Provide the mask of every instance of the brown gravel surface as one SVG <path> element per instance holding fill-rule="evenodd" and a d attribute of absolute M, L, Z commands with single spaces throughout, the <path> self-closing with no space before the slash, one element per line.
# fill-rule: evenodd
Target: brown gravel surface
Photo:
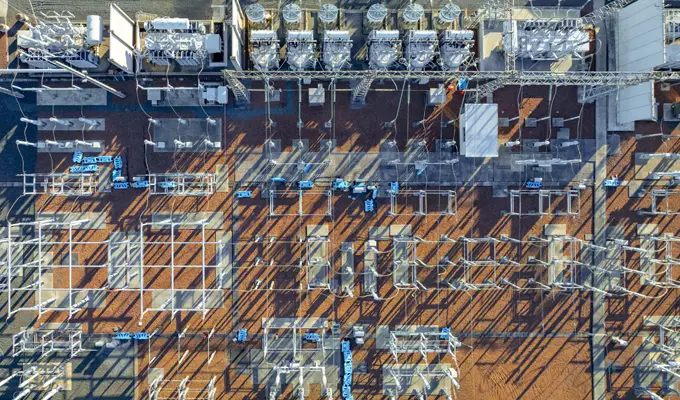
<path fill-rule="evenodd" d="M 169 381 L 162 395 L 171 395 L 180 379 L 193 375 L 195 387 L 217 375 L 218 399 L 265 398 L 265 386 L 254 387 L 245 374 L 239 373 L 228 351 L 239 346 L 230 341 L 236 329 L 247 328 L 250 334 L 261 334 L 262 317 L 321 317 L 341 323 L 345 333 L 354 324 L 364 324 L 371 338 L 377 325 L 434 325 L 451 327 L 467 346 L 458 351 L 462 387 L 457 398 L 494 399 L 583 399 L 591 396 L 590 345 L 582 335 L 589 331 L 591 305 L 587 293 L 546 293 L 535 289 L 524 292 L 501 291 L 457 292 L 447 290 L 420 292 L 394 289 L 391 276 L 378 278 L 379 295 L 387 300 L 378 302 L 362 292 L 362 275 L 357 275 L 354 299 L 324 291 L 298 291 L 308 283 L 304 269 L 297 268 L 298 258 L 306 256 L 303 238 L 308 225 L 329 225 L 330 257 L 333 279 L 339 275 L 341 242 L 354 242 L 356 274 L 367 273 L 362 260 L 370 226 L 410 224 L 413 234 L 431 242 L 445 235 L 451 238 L 507 235 L 518 239 L 543 234 L 544 224 L 566 224 L 567 234 L 581 239 L 592 234 L 592 190 L 582 191 L 579 217 L 513 217 L 501 214 L 509 208 L 509 198 L 492 198 L 491 187 L 455 187 L 458 201 L 457 216 L 390 216 L 388 200 L 379 198 L 375 213 L 364 214 L 361 199 L 352 199 L 346 194 L 332 196 L 332 216 L 269 216 L 269 204 L 257 187 L 252 199 L 234 201 L 233 172 L 241 156 L 262 147 L 266 136 L 264 118 L 231 118 L 230 110 L 224 124 L 225 151 L 216 154 L 188 153 L 174 157 L 168 153 L 145 153 L 142 144 L 147 128 L 146 116 L 142 112 L 120 111 L 105 113 L 107 131 L 86 133 L 86 138 L 106 140 L 106 154 L 125 156 L 129 175 L 145 174 L 147 162 L 155 172 L 175 171 L 214 172 L 217 165 L 227 164 L 231 183 L 229 192 L 200 198 L 178 198 L 150 197 L 142 190 L 115 191 L 77 199 L 39 197 L 35 208 L 44 211 L 102 211 L 108 213 L 106 230 L 77 231 L 77 237 L 87 241 L 106 240 L 110 231 L 138 229 L 140 219 L 148 221 L 152 212 L 224 212 L 225 224 L 218 230 L 207 230 L 207 238 L 214 241 L 220 231 L 230 231 L 238 241 L 234 257 L 235 289 L 225 291 L 224 307 L 206 314 L 179 312 L 171 320 L 168 312 L 147 312 L 140 321 L 139 290 L 108 292 L 106 309 L 81 311 L 71 321 L 82 322 L 87 333 L 111 333 L 114 327 L 133 332 L 158 330 L 158 338 L 151 341 L 151 349 L 139 346 L 139 393 L 145 398 L 149 368 L 163 368 Z M 453 127 L 441 129 L 438 122 L 457 118 L 462 96 L 455 94 L 445 106 L 434 109 L 423 107 L 423 86 L 414 85 L 409 107 L 404 104 L 396 114 L 402 84 L 382 83 L 368 97 L 368 107 L 359 111 L 349 109 L 349 87 L 338 85 L 334 133 L 322 127 L 330 117 L 330 107 L 302 109 L 305 126 L 298 132 L 296 103 L 297 83 L 275 84 L 285 90 L 271 138 L 280 139 L 285 149 L 292 149 L 294 139 L 307 138 L 313 151 L 321 140 L 334 138 L 340 151 L 376 151 L 381 141 L 394 138 L 402 149 L 409 140 L 426 140 L 432 150 L 436 139 L 453 137 Z M 355 355 L 355 363 L 367 363 L 368 374 L 356 375 L 353 392 L 356 399 L 381 399 L 382 365 L 393 362 L 387 352 L 375 350 L 372 338 Z M 575 103 L 575 88 L 560 88 L 551 112 L 545 88 L 524 88 L 523 117 L 573 116 L 581 109 Z M 468 276 L 477 283 L 489 278 L 540 279 L 545 274 L 530 267 L 475 267 Z M 464 249 L 459 245 L 419 245 L 418 256 L 427 263 L 434 263 L 444 255 L 460 257 Z M 72 284 L 82 288 L 101 288 L 106 280 L 106 268 L 92 272 L 74 267 Z M 432 289 L 444 278 L 461 277 L 460 269 L 421 269 L 417 277 Z M 202 276 L 197 269 L 180 268 L 175 270 L 176 288 L 200 288 Z M 70 154 L 38 157 L 38 171 L 65 171 L 70 163 Z M 151 289 L 169 289 L 170 269 L 146 268 L 144 278 Z M 100 244 L 77 249 L 81 261 L 89 265 L 105 263 L 107 253 Z M 169 245 L 149 245 L 144 258 L 146 264 L 169 265 Z M 502 100 L 501 114 L 512 118 L 518 87 L 501 88 L 496 95 Z M 198 245 L 184 245 L 176 254 L 176 264 L 200 265 Z M 530 250 L 519 254 L 514 246 L 504 243 L 496 245 L 495 255 L 529 259 Z M 325 212 L 324 196 L 311 194 L 304 212 Z M 386 275 L 391 267 L 391 254 L 380 254 L 377 271 Z M 188 358 L 178 366 L 177 333 L 187 328 L 187 336 L 181 340 L 180 354 L 189 349 Z M 542 138 L 547 122 L 540 129 L 522 129 L 522 138 Z M 480 245 L 471 249 L 480 260 L 493 255 L 490 246 Z M 195 240 L 199 231 L 187 229 L 177 233 L 176 240 Z M 214 328 L 218 334 L 209 352 L 202 333 Z M 43 321 L 64 321 L 69 315 L 52 312 L 42 316 Z M 134 96 L 113 101 L 117 106 L 135 108 Z M 517 125 L 501 134 L 502 141 L 518 138 Z M 251 111 L 261 109 L 263 93 L 255 91 Z M 583 124 L 581 138 L 592 138 L 592 124 Z M 384 129 L 381 124 L 397 115 L 397 123 L 393 129 Z M 150 232 L 144 237 L 167 240 L 166 232 Z M 215 284 L 216 273 L 210 268 L 205 279 L 208 286 Z M 61 273 L 54 286 L 68 287 L 68 278 Z M 80 138 L 81 133 L 58 132 L 58 138 Z M 156 117 L 171 117 L 173 113 L 164 113 L 145 107 Z M 591 119 L 593 106 L 585 106 L 583 120 Z M 391 250 L 390 242 L 379 242 L 379 251 Z M 426 119 L 424 127 L 413 129 L 411 122 Z M 144 306 L 151 307 L 151 294 L 145 291 Z M 244 349 L 261 347 L 256 337 Z M 205 256 L 211 261 L 217 256 L 212 247 Z M 207 360 L 213 350 L 218 352 L 208 366 Z M 402 361 L 421 362 L 418 355 Z M 556 208 L 563 207 L 563 200 L 555 199 Z M 453 362 L 448 357 L 429 362 Z M 51 138 L 51 132 L 42 132 L 41 138 Z M 570 125 L 572 138 L 578 128 Z M 194 115 L 180 109 L 182 116 Z"/>

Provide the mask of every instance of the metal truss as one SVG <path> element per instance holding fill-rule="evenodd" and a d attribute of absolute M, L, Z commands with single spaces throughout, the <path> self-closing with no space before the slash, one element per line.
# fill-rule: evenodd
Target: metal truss
<path fill-rule="evenodd" d="M 609 16 L 613 14 L 621 9 L 635 1 L 633 0 L 615 0 L 608 3 L 603 6 L 596 9 L 592 12 L 581 18 L 585 24 L 594 24 L 605 19 Z"/>
<path fill-rule="evenodd" d="M 512 85 L 543 85 L 566 86 L 628 86 L 650 81 L 680 81 L 680 72 L 668 71 L 635 72 L 619 71 L 572 71 L 568 72 L 540 71 L 443 71 L 373 70 L 369 72 L 375 80 L 386 79 L 412 79 L 416 80 L 425 79 L 444 81 L 457 80 L 463 78 L 473 81 L 482 81 L 500 79 L 505 86 Z M 230 71 L 225 71 L 225 75 L 231 79 L 254 80 L 285 80 L 310 79 L 323 80 L 340 79 L 349 80 L 366 78 L 367 70 L 352 70 L 330 71 L 326 70 L 310 71 L 290 71 L 284 70 L 263 72 L 259 71 Z"/>
<path fill-rule="evenodd" d="M 578 92 L 578 99 L 579 103 L 591 103 L 598 98 L 620 90 L 621 86 L 583 86 Z"/>

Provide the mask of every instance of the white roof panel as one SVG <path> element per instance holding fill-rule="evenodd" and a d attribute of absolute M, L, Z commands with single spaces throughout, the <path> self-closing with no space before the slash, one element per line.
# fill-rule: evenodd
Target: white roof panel
<path fill-rule="evenodd" d="M 655 113 L 654 109 L 655 105 L 653 91 L 653 82 L 650 81 L 633 86 L 623 88 L 618 92 L 617 111 L 617 119 L 619 123 L 627 123 L 642 120 L 651 120 L 655 118 Z"/>
<path fill-rule="evenodd" d="M 109 58 L 110 62 L 126 72 L 130 73 L 134 73 L 134 23 L 122 10 L 112 3 L 110 6 L 110 41 Z"/>
<path fill-rule="evenodd" d="M 464 156 L 469 157 L 498 157 L 498 104 L 466 104 L 464 113 L 461 116 L 461 151 Z"/>
<path fill-rule="evenodd" d="M 615 42 L 617 61 L 617 70 L 622 71 L 650 71 L 654 68 L 664 63 L 664 37 L 663 0 L 640 0 L 622 9 L 617 15 L 616 37 Z"/>

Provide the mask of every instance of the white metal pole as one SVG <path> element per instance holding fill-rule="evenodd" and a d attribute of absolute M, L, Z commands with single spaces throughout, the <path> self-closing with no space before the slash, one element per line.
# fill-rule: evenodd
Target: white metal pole
<path fill-rule="evenodd" d="M 8 240 L 7 253 L 8 260 L 7 267 L 7 281 L 8 286 L 7 301 L 7 322 L 11 318 L 12 312 L 11 296 L 12 284 L 12 266 L 13 262 L 11 234 L 12 230 L 12 224 L 8 222 L 7 236 Z"/>
<path fill-rule="evenodd" d="M 175 252 L 174 229 L 175 223 L 171 221 L 171 321 L 174 317 L 175 313 Z"/>
<path fill-rule="evenodd" d="M 202 309 L 203 307 L 202 314 L 202 319 L 205 319 L 206 313 L 206 289 L 205 285 L 206 273 L 205 268 L 206 270 L 206 264 L 205 241 L 205 223 L 201 223 L 201 229 L 202 245 L 201 249 L 202 257 Z"/>
<path fill-rule="evenodd" d="M 59 61 L 51 59 L 46 59 L 44 60 L 75 75 L 86 80 L 91 83 L 115 95 L 120 98 L 124 98 L 127 96 L 125 94 L 79 71 Z"/>
<path fill-rule="evenodd" d="M 144 242 L 143 238 L 144 234 L 144 223 L 140 223 L 140 260 L 139 264 L 140 286 L 140 318 L 138 324 L 140 326 L 142 325 L 142 321 L 144 314 L 144 298 L 143 300 L 144 280 L 143 270 L 144 262 Z"/>
<path fill-rule="evenodd" d="M 0 387 L 4 386 L 12 379 L 20 375 L 16 372 L 14 373 L 8 377 L 1 381 L 0 382 Z"/>
<path fill-rule="evenodd" d="M 57 387 L 48 392 L 43 398 L 42 396 L 41 400 L 48 400 L 50 399 L 58 393 L 60 392 L 61 388 L 62 387 Z"/>

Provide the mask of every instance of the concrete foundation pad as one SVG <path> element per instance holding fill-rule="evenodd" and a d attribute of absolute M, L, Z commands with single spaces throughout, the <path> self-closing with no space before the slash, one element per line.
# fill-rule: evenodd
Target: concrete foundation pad
<path fill-rule="evenodd" d="M 219 152 L 223 146 L 222 139 L 222 120 L 217 117 L 214 125 L 209 124 L 205 118 L 184 118 L 186 124 L 179 123 L 177 118 L 159 118 L 160 125 L 152 125 L 154 141 L 157 145 L 152 147 L 154 152 Z M 175 139 L 183 142 L 185 146 L 180 146 L 175 143 Z M 206 143 L 206 139 L 212 143 L 210 144 Z"/>
<path fill-rule="evenodd" d="M 328 225 L 324 224 L 322 225 L 307 225 L 306 228 L 306 233 L 307 237 L 316 236 L 324 237 L 328 237 L 329 233 L 329 230 Z"/>
<path fill-rule="evenodd" d="M 70 124 L 70 126 L 66 126 L 49 120 L 44 118 L 37 119 L 44 124 L 37 129 L 40 131 L 86 131 L 84 132 L 93 131 L 104 131 L 106 130 L 104 118 L 87 118 L 97 122 L 97 125 L 93 126 L 88 123 L 82 122 L 75 118 L 59 118 L 59 120 Z"/>
<path fill-rule="evenodd" d="M 107 105 L 108 93 L 106 90 L 97 88 L 84 88 L 79 90 L 65 91 L 53 91 L 47 90 L 37 93 L 37 106 L 102 106 Z"/>
<path fill-rule="evenodd" d="M 646 223 L 644 224 L 637 224 L 636 227 L 638 236 L 639 235 L 654 235 L 658 233 L 658 224 Z"/>
<path fill-rule="evenodd" d="M 412 235 L 411 226 L 409 225 L 390 225 L 389 228 L 389 235 L 390 237 L 401 236 L 409 237 Z"/>
<path fill-rule="evenodd" d="M 544 235 L 547 236 L 565 236 L 566 234 L 566 225 L 562 224 L 548 224 L 544 225 Z"/>
<path fill-rule="evenodd" d="M 48 145 L 43 141 L 38 142 L 38 152 L 68 153 L 72 153 L 75 151 L 79 151 L 85 153 L 94 153 L 98 154 L 103 152 L 105 147 L 105 142 L 102 140 L 88 140 L 88 142 L 93 144 L 93 146 L 78 144 L 73 140 L 57 140 L 58 145 Z"/>
<path fill-rule="evenodd" d="M 376 227 L 369 227 L 369 239 L 379 241 L 390 240 L 390 227 L 384 226 L 378 226 Z"/>
<path fill-rule="evenodd" d="M 224 217 L 222 212 L 200 212 L 196 213 L 152 213 L 152 222 L 160 222 L 166 220 L 171 220 L 178 223 L 187 223 L 205 220 L 206 222 L 206 229 L 221 229 L 224 221 Z M 151 230 L 169 229 L 169 225 L 166 226 L 154 225 Z M 193 225 L 193 227 L 197 227 L 200 225 Z M 188 228 L 192 228 L 190 224 Z M 177 226 L 175 229 L 179 229 Z"/>
<path fill-rule="evenodd" d="M 87 222 L 73 227 L 78 230 L 85 230 L 106 229 L 106 222 L 108 218 L 108 212 L 62 212 L 50 213 L 44 212 L 46 213 L 39 213 L 36 217 L 37 220 L 46 220 L 51 219 L 57 222 L 66 222 L 82 220 L 87 220 Z M 43 230 L 59 229 L 63 229 L 64 225 L 44 225 Z"/>

